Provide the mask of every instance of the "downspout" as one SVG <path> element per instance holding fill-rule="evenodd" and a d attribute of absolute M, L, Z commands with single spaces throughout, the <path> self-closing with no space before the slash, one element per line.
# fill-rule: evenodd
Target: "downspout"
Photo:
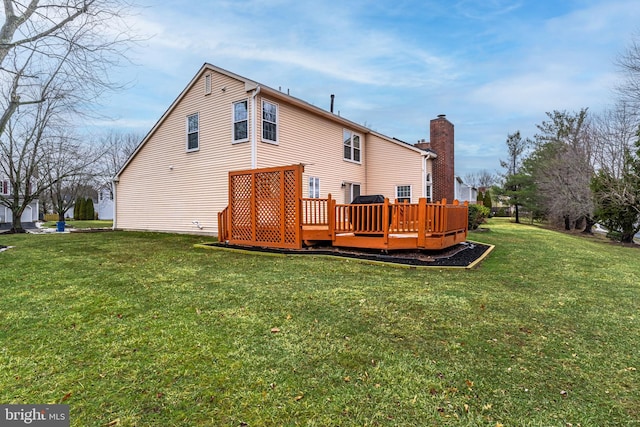
<path fill-rule="evenodd" d="M 117 228 L 117 196 L 116 192 L 117 184 L 119 180 L 118 178 L 114 178 L 112 181 L 113 205 L 113 219 L 112 230 L 116 230 Z"/>
<path fill-rule="evenodd" d="M 428 172 L 426 171 L 428 170 L 427 165 L 428 159 L 430 159 L 430 153 L 427 153 L 423 155 L 422 168 L 422 196 L 420 197 L 426 198 L 427 196 L 426 188 L 427 188 L 426 180 Z"/>
<path fill-rule="evenodd" d="M 256 102 L 257 96 L 261 90 L 261 86 L 258 85 L 256 89 L 253 91 L 252 98 L 252 130 L 251 153 L 251 169 L 257 169 L 257 107 Z"/>

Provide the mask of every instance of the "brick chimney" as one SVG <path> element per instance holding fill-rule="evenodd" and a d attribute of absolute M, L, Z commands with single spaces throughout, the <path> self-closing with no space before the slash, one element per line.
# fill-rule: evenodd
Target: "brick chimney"
<path fill-rule="evenodd" d="M 454 126 L 443 113 L 430 121 L 430 148 L 438 155 L 433 161 L 433 172 L 432 176 L 433 186 L 433 200 L 438 202 L 444 198 L 450 203 L 454 200 L 455 194 L 454 153 Z"/>

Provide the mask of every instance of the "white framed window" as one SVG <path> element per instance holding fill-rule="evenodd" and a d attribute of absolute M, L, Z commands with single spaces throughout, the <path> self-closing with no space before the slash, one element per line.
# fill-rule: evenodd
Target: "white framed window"
<path fill-rule="evenodd" d="M 397 186 L 396 187 L 396 202 L 399 203 L 403 203 L 405 202 L 410 203 L 411 201 L 411 185 L 399 185 Z"/>
<path fill-rule="evenodd" d="M 320 181 L 319 177 L 309 177 L 309 198 L 319 198 L 320 196 Z"/>
<path fill-rule="evenodd" d="M 236 102 L 233 105 L 233 142 L 243 142 L 248 141 L 248 100 Z"/>
<path fill-rule="evenodd" d="M 426 173 L 425 192 L 425 197 L 427 201 L 427 203 L 432 203 L 432 188 L 433 184 L 432 181 L 432 177 L 430 173 Z"/>
<path fill-rule="evenodd" d="M 276 143 L 278 142 L 278 105 L 269 101 L 263 100 L 262 103 L 262 140 L 267 142 Z"/>
<path fill-rule="evenodd" d="M 361 163 L 361 142 L 360 144 L 361 136 L 349 130 L 345 129 L 343 131 L 343 158 L 346 160 L 352 161 L 357 163 Z"/>
<path fill-rule="evenodd" d="M 9 181 L 7 180 L 3 180 L 1 181 L 0 182 L 0 195 L 9 195 L 10 187 Z"/>
<path fill-rule="evenodd" d="M 187 152 L 199 150 L 199 113 L 195 113 L 187 116 Z"/>
<path fill-rule="evenodd" d="M 212 75 L 210 74 L 206 74 L 204 77 L 204 91 L 205 95 L 210 95 L 212 92 Z"/>

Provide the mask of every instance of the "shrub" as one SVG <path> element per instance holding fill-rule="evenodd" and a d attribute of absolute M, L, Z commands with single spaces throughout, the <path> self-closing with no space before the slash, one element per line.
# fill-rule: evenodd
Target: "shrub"
<path fill-rule="evenodd" d="M 486 219 L 490 213 L 490 209 L 484 206 L 480 205 L 469 205 L 468 226 L 469 230 L 473 230 L 477 229 L 480 224 L 484 223 Z"/>

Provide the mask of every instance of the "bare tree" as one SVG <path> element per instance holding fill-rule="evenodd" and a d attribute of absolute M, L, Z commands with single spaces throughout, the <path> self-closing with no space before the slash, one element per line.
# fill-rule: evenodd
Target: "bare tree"
<path fill-rule="evenodd" d="M 54 101 L 34 104 L 33 108 L 25 108 L 13 114 L 6 124 L 3 137 L 0 141 L 0 172 L 8 179 L 11 190 L 9 195 L 0 197 L 0 204 L 5 206 L 12 211 L 12 224 L 11 231 L 16 232 L 22 232 L 21 216 L 27 207 L 42 194 L 45 188 L 45 184 L 39 172 L 45 153 L 43 147 L 55 132 L 61 123 L 55 120 L 60 107 L 59 103 Z"/>
<path fill-rule="evenodd" d="M 58 214 L 58 221 L 64 221 L 66 212 L 73 206 L 77 197 L 81 195 L 89 187 L 93 187 L 95 176 L 95 170 L 94 165 L 100 160 L 102 153 L 98 151 L 103 147 L 82 143 L 72 136 L 63 134 L 55 138 L 50 139 L 45 150 L 46 154 L 41 164 L 42 175 L 44 179 L 44 183 L 48 197 L 52 204 L 54 212 Z"/>
<path fill-rule="evenodd" d="M 595 137 L 593 143 L 595 166 L 596 170 L 603 170 L 606 174 L 619 179 L 625 171 L 626 157 L 631 150 L 636 139 L 638 126 L 640 123 L 640 116 L 637 110 L 630 105 L 625 101 L 621 101 L 612 108 L 605 111 L 593 119 L 593 126 Z"/>
<path fill-rule="evenodd" d="M 44 149 L 51 146 L 46 142 L 57 136 L 53 124 L 65 122 L 69 126 L 76 126 L 81 118 L 89 114 L 96 101 L 104 92 L 119 87 L 109 77 L 109 70 L 125 59 L 126 50 L 133 41 L 131 31 L 125 24 L 124 17 L 130 6 L 125 0 L 31 0 L 26 3 L 14 0 L 4 0 L 1 9 L 5 19 L 0 28 L 0 149 L 4 155 L 0 159 L 0 167 L 11 183 L 13 191 L 11 203 L 7 198 L 0 200 L 5 206 L 9 205 L 13 213 L 12 230 L 22 231 L 20 220 L 21 208 L 44 191 L 43 176 L 38 174 L 40 163 L 46 156 Z"/>
<path fill-rule="evenodd" d="M 623 242 L 632 242 L 635 235 L 640 229 L 640 151 L 640 117 L 634 107 L 630 107 L 627 101 L 620 101 L 614 108 L 604 113 L 595 121 L 596 138 L 594 144 L 598 159 L 597 172 L 591 184 L 594 195 L 598 220 L 606 227 L 613 231 L 619 231 Z"/>
<path fill-rule="evenodd" d="M 466 174 L 464 178 L 464 182 L 474 187 L 479 188 L 489 188 L 498 182 L 498 179 L 496 175 L 491 173 L 488 170 L 484 169 L 476 173 L 472 173 Z"/>
<path fill-rule="evenodd" d="M 617 58 L 616 64 L 622 73 L 624 77 L 623 81 L 617 88 L 618 93 L 622 101 L 633 106 L 635 110 L 640 110 L 640 32 L 632 40 L 626 51 Z"/>
<path fill-rule="evenodd" d="M 579 226 L 586 221 L 585 232 L 590 232 L 594 221 L 593 217 L 594 207 L 590 184 L 595 172 L 596 161 L 593 132 L 585 108 L 574 114 L 558 111 L 546 114 L 550 120 L 537 125 L 540 133 L 535 136 L 535 149 L 530 161 L 530 169 L 544 205 L 551 219 L 559 223 L 564 223 L 565 229 L 570 229 L 574 225 Z"/>
<path fill-rule="evenodd" d="M 103 148 L 104 153 L 99 164 L 99 173 L 103 179 L 103 184 L 110 183 L 111 181 L 135 151 L 142 140 L 142 136 L 133 132 L 128 133 L 112 130 L 101 138 L 100 144 Z"/>

